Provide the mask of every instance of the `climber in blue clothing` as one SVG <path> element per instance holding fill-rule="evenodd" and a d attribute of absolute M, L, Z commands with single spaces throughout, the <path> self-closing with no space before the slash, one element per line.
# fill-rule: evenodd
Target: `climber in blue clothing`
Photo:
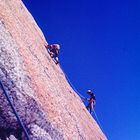
<path fill-rule="evenodd" d="M 45 45 L 45 46 L 48 51 L 48 52 L 50 55 L 54 60 L 57 65 L 59 62 L 58 56 L 59 52 L 60 46 L 59 44 L 52 44 L 50 45 Z"/>

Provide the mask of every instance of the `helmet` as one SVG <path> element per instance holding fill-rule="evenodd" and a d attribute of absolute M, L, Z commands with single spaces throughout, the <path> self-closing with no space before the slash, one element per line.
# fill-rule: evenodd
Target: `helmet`
<path fill-rule="evenodd" d="M 58 49 L 60 49 L 60 45 L 58 44 L 54 44 L 56 49 L 60 50 Z"/>
<path fill-rule="evenodd" d="M 92 91 L 91 90 L 87 90 L 87 93 L 92 93 Z"/>

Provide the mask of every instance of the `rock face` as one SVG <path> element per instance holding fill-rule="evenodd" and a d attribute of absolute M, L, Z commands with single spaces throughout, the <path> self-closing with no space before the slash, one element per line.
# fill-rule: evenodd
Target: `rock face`
<path fill-rule="evenodd" d="M 0 78 L 8 94 L 12 103 L 16 109 L 28 132 L 31 140 L 106 140 L 106 138 L 102 132 L 97 124 L 90 115 L 86 109 L 84 105 L 78 96 L 73 90 L 68 83 L 62 71 L 59 66 L 54 63 L 47 52 L 44 46 L 45 38 L 32 17 L 24 5 L 21 0 L 0 0 Z M 7 136 L 9 140 L 20 139 L 27 140 L 23 132 L 17 122 L 17 120 L 10 107 L 5 97 L 0 87 L 0 139 L 5 139 Z"/>

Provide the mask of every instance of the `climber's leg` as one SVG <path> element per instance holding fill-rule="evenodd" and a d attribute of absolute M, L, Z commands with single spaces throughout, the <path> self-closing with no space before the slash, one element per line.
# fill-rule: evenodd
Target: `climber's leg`
<path fill-rule="evenodd" d="M 90 113 L 92 113 L 93 109 L 93 103 L 94 102 L 90 103 Z"/>

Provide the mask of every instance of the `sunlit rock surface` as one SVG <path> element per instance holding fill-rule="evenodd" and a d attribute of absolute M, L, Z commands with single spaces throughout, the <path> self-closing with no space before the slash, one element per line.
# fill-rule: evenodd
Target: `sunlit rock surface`
<path fill-rule="evenodd" d="M 106 138 L 97 124 L 90 115 L 86 109 L 84 105 L 78 96 L 73 90 L 68 83 L 62 71 L 59 66 L 54 63 L 47 52 L 44 46 L 45 39 L 41 31 L 28 11 L 24 5 L 21 0 L 0 0 L 0 79 L 3 83 L 12 103 L 16 109 L 26 128 L 31 140 L 106 140 Z M 22 139 L 26 140 L 26 137 L 17 122 L 17 120 L 10 107 L 5 97 L 1 88 L 0 89 L 0 139 L 6 138 L 10 140 Z"/>

